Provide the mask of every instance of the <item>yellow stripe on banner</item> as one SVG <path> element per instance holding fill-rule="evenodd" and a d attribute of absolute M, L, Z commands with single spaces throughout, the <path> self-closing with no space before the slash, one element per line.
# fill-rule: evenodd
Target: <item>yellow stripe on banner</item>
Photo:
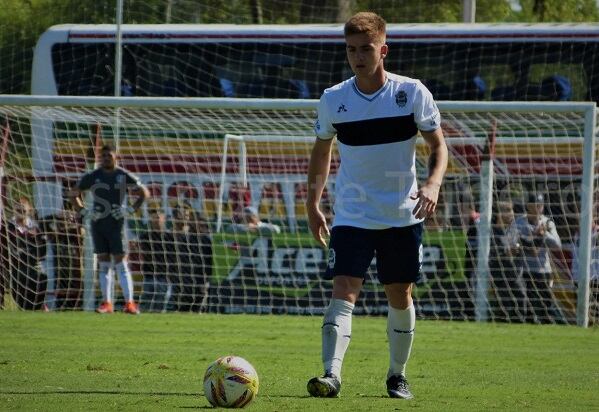
<path fill-rule="evenodd" d="M 501 157 L 514 157 L 518 158 L 539 157 L 561 157 L 566 156 L 570 157 L 575 156 L 582 156 L 582 143 L 566 143 L 542 145 L 541 144 L 525 145 L 518 145 L 513 143 L 505 144 L 497 143 L 495 150 L 496 156 Z"/>
<path fill-rule="evenodd" d="M 126 155 L 161 154 L 165 155 L 182 154 L 206 155 L 223 154 L 224 140 L 210 139 L 167 139 L 127 140 L 123 139 L 120 143 L 120 155 Z M 312 147 L 312 143 L 282 141 L 278 142 L 268 142 L 246 141 L 247 155 L 252 156 L 281 155 L 294 156 L 309 156 Z M 89 139 L 60 139 L 55 142 L 55 153 L 60 154 L 84 154 L 90 148 Z M 240 146 L 238 142 L 231 141 L 228 151 L 233 155 L 238 154 L 240 150 Z"/>

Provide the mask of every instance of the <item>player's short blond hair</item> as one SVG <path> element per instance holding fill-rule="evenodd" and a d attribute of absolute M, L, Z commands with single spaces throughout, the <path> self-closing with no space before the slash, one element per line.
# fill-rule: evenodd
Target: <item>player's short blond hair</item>
<path fill-rule="evenodd" d="M 344 30 L 344 35 L 346 36 L 357 34 L 367 34 L 372 40 L 381 40 L 384 44 L 386 35 L 386 22 L 382 17 L 375 13 L 371 12 L 359 12 L 353 16 L 345 23 Z"/>

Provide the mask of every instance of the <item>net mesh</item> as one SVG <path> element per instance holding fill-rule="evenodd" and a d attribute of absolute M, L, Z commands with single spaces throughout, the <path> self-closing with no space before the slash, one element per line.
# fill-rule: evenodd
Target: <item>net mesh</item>
<path fill-rule="evenodd" d="M 321 277 L 327 262 L 327 251 L 319 247 L 308 231 L 304 201 L 307 194 L 305 178 L 313 137 L 314 105 L 267 109 L 229 108 L 128 108 L 88 107 L 0 106 L 3 142 L 2 213 L 1 228 L 3 305 L 25 309 L 91 309 L 100 302 L 89 241 L 89 228 L 62 198 L 82 174 L 93 169 L 98 146 L 115 141 L 115 117 L 119 115 L 119 165 L 137 175 L 150 190 L 150 197 L 136 215 L 129 217 L 126 227 L 136 300 L 144 311 L 199 311 L 277 313 L 322 313 L 331 294 L 331 282 Z M 416 286 L 414 294 L 418 316 L 445 319 L 471 319 L 475 316 L 474 294 L 477 265 L 477 228 L 483 152 L 489 134 L 496 134 L 495 175 L 493 185 L 493 221 L 489 262 L 489 318 L 495 321 L 574 322 L 576 306 L 575 248 L 579 231 L 584 125 L 584 113 L 569 111 L 551 113 L 535 110 L 514 112 L 462 111 L 443 105 L 443 127 L 451 156 L 436 215 L 426 221 L 422 266 L 426 281 Z M 386 313 L 387 303 L 372 262 L 356 312 L 360 314 Z M 556 243 L 539 242 L 533 233 L 538 227 L 522 223 L 532 213 L 530 195 L 542 195 L 543 230 L 560 239 Z M 331 222 L 335 175 L 340 162 L 335 150 L 329 179 L 321 206 Z M 419 180 L 427 178 L 428 149 L 422 140 L 418 141 L 416 163 Z M 254 209 L 263 224 L 260 230 L 251 230 L 247 224 L 247 207 Z M 511 223 L 515 219 L 528 228 L 515 235 Z M 542 256 L 542 269 L 526 262 L 529 258 Z M 117 285 L 117 307 L 122 304 Z"/>

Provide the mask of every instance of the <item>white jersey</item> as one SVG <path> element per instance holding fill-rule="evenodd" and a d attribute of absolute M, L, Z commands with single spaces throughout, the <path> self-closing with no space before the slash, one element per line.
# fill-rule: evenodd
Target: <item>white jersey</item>
<path fill-rule="evenodd" d="M 433 131 L 440 127 L 440 114 L 431 94 L 420 81 L 386 72 L 386 83 L 375 93 L 366 95 L 359 91 L 353 77 L 324 91 L 318 106 L 318 118 L 314 127 L 317 137 L 324 140 L 332 139 L 336 134 L 341 162 L 335 184 L 334 226 L 350 226 L 369 229 L 380 229 L 409 226 L 423 221 L 414 217 L 412 212 L 417 202 L 409 197 L 418 191 L 415 162 L 415 147 L 418 130 Z"/>

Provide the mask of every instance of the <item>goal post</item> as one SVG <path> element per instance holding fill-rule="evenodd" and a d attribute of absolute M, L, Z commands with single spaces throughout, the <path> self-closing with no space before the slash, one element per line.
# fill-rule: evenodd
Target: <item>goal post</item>
<path fill-rule="evenodd" d="M 297 154 L 298 150 L 306 157 L 315 140 L 315 136 L 256 135 L 238 135 L 226 134 L 224 137 L 222 163 L 219 190 L 219 200 L 217 208 L 216 232 L 220 232 L 222 228 L 224 195 L 226 191 L 227 181 L 237 178 L 244 187 L 248 187 L 248 156 L 247 145 L 253 143 L 258 145 L 273 143 L 288 146 Z M 282 184 L 287 187 L 283 189 L 284 205 L 290 232 L 295 232 L 297 228 L 293 196 L 293 188 L 288 185 L 306 182 L 306 177 L 299 174 L 292 176 L 282 176 L 276 173 L 254 174 L 251 188 L 250 205 L 257 208 L 259 204 L 261 190 L 265 184 L 280 182 L 283 178 Z M 238 160 L 239 168 L 238 176 L 228 176 L 227 169 L 229 150 L 232 142 L 237 142 L 239 146 Z"/>
<path fill-rule="evenodd" d="M 203 310 L 222 312 L 296 313 L 322 313 L 330 294 L 330 283 L 320 277 L 328 257 L 310 236 L 305 214 L 306 176 L 318 101 L 268 99 L 7 96 L 0 96 L 0 118 L 8 119 L 10 133 L 2 182 L 3 205 L 0 235 L 11 270 L 3 272 L 7 300 L 14 300 L 17 307 L 38 308 L 45 298 L 46 273 L 38 273 L 40 257 L 16 253 L 20 246 L 11 240 L 18 198 L 32 199 L 48 249 L 55 250 L 56 288 L 61 302 L 57 309 L 91 309 L 97 298 L 91 260 L 75 257 L 83 248 L 75 237 L 62 236 L 56 225 L 75 224 L 63 211 L 62 195 L 85 170 L 98 128 L 103 142 L 119 136 L 119 163 L 139 176 L 152 193 L 142 211 L 128 222 L 132 267 L 136 281 L 136 295 L 145 303 L 147 281 L 156 277 L 145 264 L 152 256 L 144 251 L 141 239 L 152 223 L 151 212 L 164 212 L 169 232 L 183 231 L 172 242 L 177 251 L 169 254 L 166 280 L 171 294 L 163 310 L 192 310 L 200 293 Z M 418 315 L 425 318 L 555 322 L 560 318 L 586 327 L 597 316 L 589 311 L 589 282 L 593 245 L 592 224 L 598 198 L 595 186 L 596 114 L 595 103 L 471 102 L 441 101 L 442 125 L 450 153 L 449 165 L 435 217 L 427 220 L 422 263 L 428 282 L 416 286 L 414 294 Z M 525 214 L 524 199 L 529 192 L 545 193 L 544 213 L 554 222 L 562 244 L 550 249 L 546 295 L 529 294 L 530 284 L 498 259 L 494 231 L 494 203 L 509 203 L 518 219 Z M 235 222 L 240 207 L 255 206 L 262 220 L 279 227 L 281 232 L 258 236 L 222 230 Z M 362 302 L 355 313 L 386 313 L 383 287 L 377 282 L 373 264 L 368 272 Z M 322 208 L 330 222 L 339 160 L 335 150 Z M 422 138 L 417 138 L 416 169 L 420 182 L 426 178 L 428 149 Z M 485 164 L 484 149 L 490 132 L 495 134 L 495 158 Z M 207 232 L 211 248 L 198 249 L 194 230 Z M 178 226 L 174 214 L 181 207 L 190 209 L 186 219 L 198 218 Z M 576 283 L 570 278 L 574 263 L 578 266 Z M 199 279 L 206 283 L 204 289 L 190 286 Z M 200 276 L 195 271 L 209 264 L 210 270 Z M 115 125 L 115 109 L 119 110 L 119 126 Z M 478 254 L 469 261 L 469 247 Z"/>

